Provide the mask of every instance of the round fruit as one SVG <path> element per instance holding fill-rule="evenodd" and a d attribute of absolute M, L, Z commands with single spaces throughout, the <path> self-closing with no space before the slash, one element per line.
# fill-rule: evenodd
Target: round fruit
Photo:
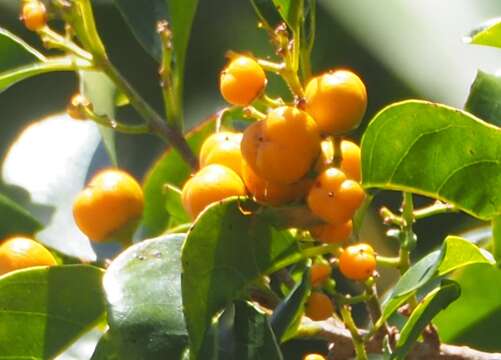
<path fill-rule="evenodd" d="M 361 151 L 358 145 L 352 142 L 344 139 L 341 143 L 342 160 L 340 168 L 346 175 L 348 178 L 359 182 L 361 179 Z"/>
<path fill-rule="evenodd" d="M 347 177 L 356 181 L 361 181 L 361 151 L 357 144 L 348 140 L 341 140 L 341 146 L 342 160 L 339 168 L 344 172 Z M 334 153 L 333 145 L 331 141 L 326 140 L 321 143 L 322 152 L 315 168 L 318 171 L 322 171 L 332 166 L 332 164 Z"/>
<path fill-rule="evenodd" d="M 331 273 L 331 266 L 327 263 L 316 263 L 312 265 L 311 270 L 311 282 L 313 287 L 319 286 L 320 285 L 330 277 Z"/>
<path fill-rule="evenodd" d="M 91 180 L 85 189 L 79 193 L 74 202 L 73 209 L 74 218 L 80 230 L 92 240 L 98 242 L 106 241 L 120 230 L 135 224 L 142 214 L 144 205 L 144 199 L 142 189 L 136 180 L 126 172 L 116 169 L 107 169 L 100 172 L 95 176 Z"/>
<path fill-rule="evenodd" d="M 316 123 L 308 114 L 294 107 L 283 106 L 272 110 L 268 114 L 266 119 L 252 124 L 245 130 L 241 145 L 242 154 L 245 160 L 257 175 L 268 181 L 280 184 L 293 184 L 305 176 L 320 153 L 320 137 Z"/>
<path fill-rule="evenodd" d="M 220 78 L 220 90 L 222 95 L 227 102 L 234 105 L 243 106 L 248 105 L 261 94 L 265 87 L 267 82 L 265 73 L 259 64 L 253 58 L 246 56 L 238 56 L 233 59 L 221 73 Z"/>
<path fill-rule="evenodd" d="M 185 209 L 192 218 L 194 219 L 210 204 L 232 196 L 244 196 L 246 193 L 244 184 L 240 177 L 231 169 L 221 165 L 216 164 L 212 164 L 203 168 L 199 171 L 190 179 L 184 185 L 182 191 L 182 202 Z"/>
<path fill-rule="evenodd" d="M 13 237 L 3 242 L 0 246 L 0 275 L 2 275 L 15 270 L 37 266 L 55 266 L 57 263 L 53 255 L 41 244 L 31 239 L 22 237 Z"/>
<path fill-rule="evenodd" d="M 355 212 L 362 203 L 365 197 L 365 193 L 359 184 L 352 180 L 346 179 L 346 175 L 338 169 L 334 168 L 329 168 L 321 173 L 315 181 L 309 192 L 307 199 L 308 205 L 311 211 L 323 220 L 331 224 L 342 224 L 348 222 L 353 216 Z"/>
<path fill-rule="evenodd" d="M 319 354 L 309 354 L 305 356 L 303 360 L 325 360 L 327 359 L 323 356 Z"/>
<path fill-rule="evenodd" d="M 67 112 L 70 117 L 76 120 L 86 120 L 87 118 L 86 114 L 85 113 L 82 108 L 85 107 L 92 109 L 92 105 L 87 98 L 80 94 L 75 94 L 71 99 L 69 104 L 67 108 Z"/>
<path fill-rule="evenodd" d="M 22 7 L 21 18 L 27 28 L 32 31 L 36 31 L 39 30 L 45 26 L 47 21 L 47 12 L 45 6 L 41 1 L 36 0 L 32 0 L 25 3 Z"/>
<path fill-rule="evenodd" d="M 339 268 L 342 274 L 347 278 L 353 280 L 363 281 L 369 278 L 374 272 L 376 268 L 376 258 L 374 250 L 370 245 L 363 243 L 346 247 L 339 257 Z"/>
<path fill-rule="evenodd" d="M 316 226 L 310 230 L 311 235 L 321 242 L 326 243 L 342 243 L 348 240 L 352 233 L 353 227 L 352 221 L 351 220 L 341 224 L 325 224 Z"/>
<path fill-rule="evenodd" d="M 313 291 L 309 297 L 306 304 L 305 313 L 306 316 L 315 321 L 319 321 L 324 320 L 328 318 L 333 314 L 334 310 L 333 305 L 331 300 L 328 296 L 321 292 L 317 291 Z"/>
<path fill-rule="evenodd" d="M 289 184 L 279 184 L 267 181 L 257 175 L 244 160 L 243 162 L 242 169 L 242 176 L 247 189 L 256 201 L 275 206 L 281 205 L 304 198 L 306 195 L 311 185 L 311 181 L 307 179 L 303 179 L 295 183 Z"/>
<path fill-rule="evenodd" d="M 210 164 L 218 164 L 223 165 L 231 169 L 241 176 L 241 172 L 243 159 L 240 148 L 242 137 L 242 133 L 222 132 L 214 133 L 205 140 L 201 148 L 200 155 L 200 166 L 204 167 Z"/>
<path fill-rule="evenodd" d="M 344 133 L 357 127 L 364 116 L 367 104 L 367 95 L 365 86 L 361 79 L 351 71 L 345 70 L 338 70 L 323 74 L 310 80 L 305 89 L 305 109 L 316 121 L 321 131 L 326 134 L 337 134 Z"/>

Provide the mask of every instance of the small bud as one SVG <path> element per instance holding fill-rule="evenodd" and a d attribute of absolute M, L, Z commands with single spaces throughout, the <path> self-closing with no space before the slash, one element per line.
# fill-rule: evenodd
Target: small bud
<path fill-rule="evenodd" d="M 67 112 L 70 117 L 76 120 L 86 120 L 88 117 L 85 112 L 85 108 L 92 110 L 93 106 L 92 105 L 87 98 L 80 94 L 75 94 L 71 99 L 69 104 L 67 108 Z"/>

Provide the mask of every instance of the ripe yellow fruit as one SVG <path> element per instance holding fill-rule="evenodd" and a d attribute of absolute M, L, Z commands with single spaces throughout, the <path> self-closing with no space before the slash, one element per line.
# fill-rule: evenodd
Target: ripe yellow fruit
<path fill-rule="evenodd" d="M 53 255 L 41 244 L 31 239 L 23 237 L 15 237 L 5 240 L 0 246 L 0 275 L 16 270 L 38 266 L 55 266 L 57 263 Z"/>
<path fill-rule="evenodd" d="M 183 206 L 189 215 L 194 219 L 209 205 L 216 202 L 232 196 L 243 196 L 246 194 L 245 185 L 239 176 L 231 169 L 218 164 L 212 164 L 203 168 L 199 171 L 190 179 L 184 185 L 182 191 L 182 200 Z"/>
<path fill-rule="evenodd" d="M 340 166 L 341 171 L 343 171 L 348 178 L 359 182 L 361 179 L 361 151 L 358 145 L 351 141 L 347 140 L 341 140 L 341 146 L 342 160 Z M 333 146 L 331 141 L 323 141 L 321 144 L 322 151 L 316 166 L 315 169 L 320 172 L 326 169 L 332 165 L 334 154 Z"/>
<path fill-rule="evenodd" d="M 305 109 L 316 121 L 321 132 L 328 135 L 344 133 L 357 127 L 362 119 L 365 113 L 367 105 L 367 94 L 365 86 L 361 79 L 355 74 L 348 70 L 336 70 L 313 78 L 309 81 L 305 89 Z"/>
<path fill-rule="evenodd" d="M 303 360 L 325 360 L 327 359 L 323 356 L 319 354 L 309 354 L 305 356 Z"/>
<path fill-rule="evenodd" d="M 326 243 L 336 243 L 340 244 L 348 240 L 353 230 L 353 225 L 351 220 L 341 224 L 325 224 L 316 226 L 310 230 L 311 235 L 321 242 Z"/>
<path fill-rule="evenodd" d="M 268 114 L 266 119 L 254 123 L 245 130 L 241 145 L 242 154 L 245 160 L 256 174 L 265 180 L 279 184 L 291 184 L 297 182 L 307 174 L 320 152 L 320 137 L 316 123 L 308 114 L 294 107 L 283 106 L 272 110 Z"/>
<path fill-rule="evenodd" d="M 329 168 L 321 173 L 315 181 L 309 192 L 307 199 L 308 206 L 312 212 L 323 220 L 331 224 L 342 224 L 348 222 L 353 216 L 362 203 L 365 197 L 365 193 L 359 184 L 353 180 L 347 179 L 345 174 L 337 168 Z"/>
<path fill-rule="evenodd" d="M 311 283 L 313 287 L 315 287 L 320 285 L 324 282 L 330 277 L 332 269 L 330 265 L 327 263 L 322 263 L 316 262 L 318 263 L 313 264 L 311 268 Z"/>
<path fill-rule="evenodd" d="M 346 248 L 339 257 L 339 268 L 342 274 L 347 278 L 352 280 L 363 281 L 367 280 L 374 272 L 376 268 L 376 256 L 373 248 L 369 245 L 364 243 L 353 245 Z"/>
<path fill-rule="evenodd" d="M 240 146 L 243 134 L 242 133 L 222 132 L 212 134 L 206 139 L 203 144 L 200 151 L 200 167 L 204 167 L 211 164 L 219 164 L 227 167 L 231 169 L 241 176 L 243 158 L 241 153 Z"/>
<path fill-rule="evenodd" d="M 76 223 L 82 232 L 88 236 L 91 240 L 98 242 L 109 240 L 117 232 L 137 222 L 142 214 L 144 206 L 144 199 L 142 188 L 134 178 L 124 171 L 117 169 L 107 169 L 100 172 L 92 178 L 86 188 L 77 195 L 73 205 L 73 213 Z"/>
<path fill-rule="evenodd" d="M 264 89 L 267 81 L 265 73 L 259 64 L 251 57 L 241 55 L 232 59 L 225 69 L 221 72 L 220 81 L 220 90 L 222 95 L 227 102 L 234 105 L 243 106 L 248 105 L 260 95 Z"/>
<path fill-rule="evenodd" d="M 21 14 L 21 18 L 27 28 L 32 31 L 36 31 L 39 30 L 45 26 L 47 21 L 47 12 L 45 6 L 41 1 L 35 0 L 31 0 L 25 3 L 22 7 Z"/>
<path fill-rule="evenodd" d="M 73 96 L 70 101 L 68 105 L 66 110 L 68 115 L 73 119 L 78 120 L 85 120 L 88 118 L 85 113 L 83 108 L 86 107 L 92 110 L 93 107 L 89 100 L 82 95 L 78 93 Z"/>
<path fill-rule="evenodd" d="M 324 320 L 330 317 L 334 313 L 334 308 L 331 300 L 328 296 L 321 292 L 313 290 L 307 301 L 305 311 L 305 315 L 311 319 L 315 321 L 319 321 Z"/>
<path fill-rule="evenodd" d="M 295 183 L 289 184 L 278 184 L 263 179 L 256 174 L 245 161 L 243 161 L 242 170 L 242 176 L 247 189 L 257 202 L 277 206 L 281 205 L 301 199 L 305 197 L 311 185 L 311 180 L 307 179 L 303 179 Z"/>

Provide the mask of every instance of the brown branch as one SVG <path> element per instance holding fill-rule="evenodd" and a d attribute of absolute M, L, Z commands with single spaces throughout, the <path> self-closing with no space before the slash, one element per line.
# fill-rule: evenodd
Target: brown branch
<path fill-rule="evenodd" d="M 345 360 L 352 359 L 355 355 L 350 333 L 341 323 L 331 320 L 316 322 L 307 319 L 303 319 L 302 325 L 298 331 L 298 337 L 303 337 L 322 339 L 332 343 L 329 355 L 329 360 Z M 501 353 L 491 353 L 479 351 L 465 346 L 458 346 L 445 344 L 441 344 L 439 348 L 426 342 L 417 342 L 406 358 L 410 360 L 501 360 Z M 370 340 L 367 344 L 367 349 L 368 353 L 381 353 L 380 341 Z"/>

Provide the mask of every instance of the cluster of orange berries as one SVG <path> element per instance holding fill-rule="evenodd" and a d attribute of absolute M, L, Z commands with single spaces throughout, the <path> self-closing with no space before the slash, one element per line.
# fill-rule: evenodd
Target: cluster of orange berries
<path fill-rule="evenodd" d="M 231 196 L 250 196 L 258 202 L 274 206 L 305 200 L 312 213 L 326 223 L 309 229 L 312 236 L 321 242 L 344 244 L 352 234 L 352 218 L 364 200 L 365 194 L 359 183 L 361 177 L 360 158 L 360 148 L 352 141 L 342 140 L 338 146 L 341 154 L 336 154 L 335 146 L 329 137 L 341 135 L 358 126 L 365 112 L 367 101 L 366 88 L 358 76 L 348 70 L 336 70 L 313 78 L 307 83 L 301 107 L 286 105 L 271 108 L 262 120 L 257 121 L 248 126 L 243 133 L 221 132 L 213 134 L 203 143 L 200 153 L 200 170 L 186 182 L 182 190 L 182 203 L 193 220 L 210 204 Z M 257 61 L 249 56 L 238 55 L 234 57 L 222 72 L 220 79 L 220 90 L 223 97 L 232 105 L 247 106 L 263 94 L 267 81 L 265 73 Z M 344 248 L 339 257 L 339 270 L 349 279 L 363 281 L 372 275 L 376 264 L 374 251 L 368 244 L 358 244 Z M 314 290 L 307 303 L 306 314 L 315 321 L 330 317 L 334 309 L 330 298 L 319 290 Z M 315 288 L 319 286 L 332 274 L 330 264 L 315 264 L 312 269 L 312 282 Z M 335 158 L 340 159 L 334 166 Z"/>

